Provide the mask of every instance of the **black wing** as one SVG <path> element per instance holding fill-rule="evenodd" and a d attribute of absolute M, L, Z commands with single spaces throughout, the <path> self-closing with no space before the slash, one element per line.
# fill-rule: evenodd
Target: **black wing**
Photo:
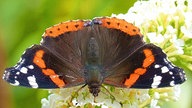
<path fill-rule="evenodd" d="M 174 86 L 174 85 L 183 83 L 186 79 L 185 74 L 183 70 L 177 67 L 172 64 L 167 60 L 167 56 L 164 54 L 160 48 L 152 44 L 147 44 L 134 51 L 134 53 L 114 68 L 113 67 L 110 71 L 114 72 L 113 73 L 105 79 L 104 83 L 111 85 L 122 87 L 137 88 L 152 88 L 165 87 Z"/>
<path fill-rule="evenodd" d="M 82 84 L 84 83 L 84 79 L 80 76 L 76 74 L 74 69 L 67 65 L 50 51 L 42 46 L 38 45 L 35 45 L 30 48 L 26 50 L 26 51 L 22 56 L 21 60 L 17 64 L 16 66 L 9 68 L 5 70 L 5 73 L 3 78 L 13 85 L 30 87 L 35 88 L 59 88 L 72 86 Z"/>

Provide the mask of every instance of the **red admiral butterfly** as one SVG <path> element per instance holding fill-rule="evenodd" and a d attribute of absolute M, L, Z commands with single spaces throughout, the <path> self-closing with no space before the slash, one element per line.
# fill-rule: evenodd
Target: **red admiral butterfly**
<path fill-rule="evenodd" d="M 91 21 L 87 20 L 87 21 L 80 20 L 76 21 L 71 21 L 59 24 L 47 29 L 43 35 L 43 38 L 40 45 L 34 45 L 26 50 L 21 59 L 16 66 L 6 69 L 2 79 L 4 79 L 11 84 L 17 86 L 24 86 L 34 88 L 62 88 L 75 86 L 79 85 L 88 86 L 91 94 L 96 97 L 100 91 L 100 87 L 104 84 L 113 85 L 111 86 L 126 88 L 138 88 L 142 89 L 151 88 L 155 88 L 172 86 L 183 83 L 186 79 L 185 74 L 183 70 L 171 64 L 167 59 L 167 57 L 160 48 L 152 44 L 147 44 L 143 41 L 143 37 L 138 28 L 122 19 L 102 17 L 104 18 L 96 18 Z"/>

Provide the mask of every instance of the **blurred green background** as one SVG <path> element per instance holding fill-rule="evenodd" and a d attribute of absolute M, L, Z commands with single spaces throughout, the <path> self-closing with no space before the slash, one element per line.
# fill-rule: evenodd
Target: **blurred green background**
<path fill-rule="evenodd" d="M 133 5 L 136 0 L 76 0 L 54 0 L 56 1 L 50 0 L 0 0 L 0 73 L 0 77 L 2 77 L 3 71 L 6 67 L 15 65 L 19 59 L 21 55 L 25 49 L 34 44 L 39 44 L 42 35 L 45 29 L 55 24 L 65 21 L 69 20 L 82 19 L 91 19 L 95 17 L 104 16 L 111 16 L 112 13 L 118 14 L 121 13 L 126 13 L 131 6 Z M 40 104 L 41 99 L 47 97 L 48 94 L 46 90 L 31 89 L 27 88 L 19 87 L 13 87 L 6 83 L 0 78 L 0 88 L 1 86 L 0 95 L 0 102 L 1 108 L 41 108 L 41 102 Z"/>

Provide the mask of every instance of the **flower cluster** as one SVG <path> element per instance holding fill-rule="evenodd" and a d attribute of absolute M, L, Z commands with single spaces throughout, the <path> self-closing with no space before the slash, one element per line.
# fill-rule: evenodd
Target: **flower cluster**
<path fill-rule="evenodd" d="M 50 90 L 50 94 L 51 93 L 48 97 L 48 99 L 44 98 L 42 100 L 42 108 L 140 108 L 145 107 L 158 108 L 160 107 L 158 102 L 160 102 L 172 100 L 178 100 L 180 94 L 180 90 L 179 86 L 171 87 L 167 88 L 151 89 L 142 89 L 144 90 L 136 89 L 129 89 L 115 88 L 111 86 L 107 86 L 105 85 L 106 88 L 111 91 L 107 91 L 104 89 L 102 89 L 102 92 L 100 92 L 98 97 L 94 98 L 89 92 L 88 88 L 86 87 L 81 90 L 78 93 L 75 91 L 81 87 L 76 87 L 54 90 Z M 111 94 L 107 93 L 110 92 Z M 95 101 L 96 103 L 93 102 Z"/>
<path fill-rule="evenodd" d="M 163 49 L 163 51 L 167 54 L 169 59 L 174 63 L 178 65 L 191 71 L 192 71 L 192 8 L 190 7 L 192 4 L 192 0 L 168 0 L 170 1 L 164 0 L 152 0 L 148 1 L 139 1 L 134 4 L 134 6 L 129 9 L 128 13 L 124 14 L 115 15 L 111 15 L 122 19 L 123 19 L 134 24 L 140 28 L 146 42 L 155 44 Z"/>
<path fill-rule="evenodd" d="M 192 1 L 188 0 L 151 0 L 149 1 L 137 1 L 129 10 L 126 14 L 112 15 L 114 17 L 120 18 L 125 20 L 134 24 L 140 28 L 146 42 L 149 43 L 153 43 L 162 48 L 165 53 L 167 54 L 169 59 L 175 64 L 188 70 L 192 71 L 192 8 L 189 7 L 192 6 Z M 86 87 L 77 92 L 80 87 L 75 87 L 56 90 L 50 90 L 50 94 L 46 100 L 46 98 L 42 99 L 42 108 L 77 108 L 75 107 L 82 108 L 122 108 L 120 107 L 129 108 L 138 108 L 147 107 L 156 108 L 160 108 L 162 102 L 172 100 L 178 100 L 180 93 L 180 87 L 178 86 L 165 88 L 153 89 L 146 89 L 142 90 L 136 89 L 129 89 L 117 88 L 105 85 L 104 85 L 106 89 L 103 88 L 102 87 L 98 97 L 94 98 L 89 92 L 88 88 Z"/>

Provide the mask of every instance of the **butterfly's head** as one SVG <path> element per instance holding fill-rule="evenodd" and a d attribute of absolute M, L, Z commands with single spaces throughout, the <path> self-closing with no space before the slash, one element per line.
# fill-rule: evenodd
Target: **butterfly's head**
<path fill-rule="evenodd" d="M 94 97 L 97 97 L 99 92 L 100 92 L 100 85 L 97 84 L 99 83 L 92 83 L 88 85 L 88 86 L 90 93 L 92 93 Z"/>

